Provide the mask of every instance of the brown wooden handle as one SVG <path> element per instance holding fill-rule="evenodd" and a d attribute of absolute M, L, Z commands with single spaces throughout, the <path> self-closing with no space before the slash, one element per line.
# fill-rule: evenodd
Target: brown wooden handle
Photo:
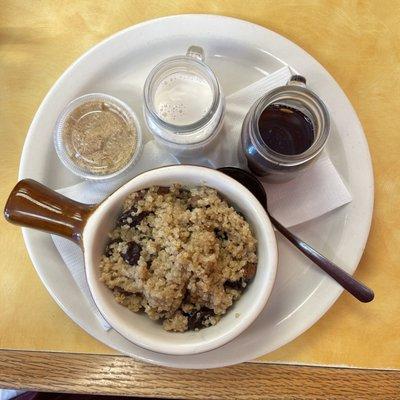
<path fill-rule="evenodd" d="M 309 245 L 293 234 L 278 222 L 276 219 L 269 215 L 271 221 L 277 230 L 282 234 L 305 255 L 328 274 L 346 290 L 356 298 L 362 302 L 371 302 L 374 298 L 374 292 L 369 288 L 332 262 Z"/>
<path fill-rule="evenodd" d="M 24 179 L 19 182 L 12 191 L 7 201 L 4 211 L 5 218 L 10 222 L 17 225 L 41 230 L 68 238 L 80 245 L 82 240 L 82 233 L 87 220 L 96 206 L 83 204 L 70 199 L 54 191 L 34 180 L 30 179 Z"/>

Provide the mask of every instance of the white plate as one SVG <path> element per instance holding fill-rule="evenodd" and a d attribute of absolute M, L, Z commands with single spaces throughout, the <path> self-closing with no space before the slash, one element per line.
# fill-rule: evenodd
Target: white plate
<path fill-rule="evenodd" d="M 364 249 L 370 226 L 373 203 L 373 174 L 367 143 L 360 123 L 350 103 L 338 85 L 322 66 L 303 50 L 283 37 L 262 27 L 243 21 L 225 17 L 208 15 L 181 15 L 154 20 L 134 26 L 116 34 L 93 48 L 76 61 L 59 79 L 43 101 L 32 123 L 23 150 L 19 178 L 31 177 L 53 188 L 64 187 L 77 181 L 59 162 L 53 147 L 52 130 L 59 112 L 70 100 L 88 92 L 104 92 L 122 98 L 141 115 L 141 92 L 146 75 L 157 62 L 169 56 L 184 53 L 189 45 L 196 44 L 204 47 L 208 55 L 208 62 L 216 72 L 227 95 L 286 64 L 307 77 L 308 83 L 320 94 L 331 112 L 334 128 L 328 147 L 331 158 L 352 194 L 354 201 L 340 209 L 294 229 L 296 233 L 349 272 L 354 273 Z M 64 311 L 85 330 L 100 341 L 124 353 L 148 362 L 169 366 L 187 368 L 207 368 L 225 366 L 250 360 L 274 350 L 291 341 L 311 326 L 330 308 L 342 291 L 340 287 L 279 236 L 279 262 L 277 279 L 269 302 L 255 323 L 234 341 L 218 349 L 203 354 L 188 356 L 171 356 L 148 351 L 129 342 L 114 331 L 105 332 L 90 311 L 83 296 L 66 268 L 49 235 L 24 228 L 24 237 L 31 259 L 46 288 Z"/>

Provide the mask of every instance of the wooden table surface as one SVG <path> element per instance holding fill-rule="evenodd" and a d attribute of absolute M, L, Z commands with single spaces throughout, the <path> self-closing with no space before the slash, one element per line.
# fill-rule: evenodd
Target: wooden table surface
<path fill-rule="evenodd" d="M 387 368 L 400 368 L 400 332 L 399 250 L 400 242 L 398 206 L 400 202 L 400 134 L 397 129 L 400 104 L 400 0 L 362 1 L 275 1 L 208 0 L 196 1 L 107 1 L 103 0 L 56 2 L 51 1 L 31 2 L 10 0 L 2 2 L 0 12 L 0 161 L 1 176 L 0 197 L 3 202 L 16 180 L 21 149 L 31 120 L 45 94 L 64 69 L 83 52 L 112 33 L 147 19 L 182 13 L 213 13 L 245 19 L 269 28 L 296 42 L 325 66 L 343 88 L 359 115 L 367 136 L 374 165 L 376 200 L 371 234 L 356 276 L 372 285 L 378 297 L 368 309 L 344 295 L 318 324 L 292 343 L 262 360 L 271 362 L 295 360 L 302 363 L 359 365 L 370 369 L 320 367 L 249 363 L 222 369 L 206 371 L 173 370 L 144 364 L 119 355 L 91 338 L 65 316 L 53 302 L 35 274 L 18 230 L 0 222 L 1 279 L 0 284 L 0 387 L 35 389 L 55 391 L 133 395 L 148 397 L 191 398 L 296 399 L 325 398 L 400 399 L 400 371 L 383 370 Z"/>

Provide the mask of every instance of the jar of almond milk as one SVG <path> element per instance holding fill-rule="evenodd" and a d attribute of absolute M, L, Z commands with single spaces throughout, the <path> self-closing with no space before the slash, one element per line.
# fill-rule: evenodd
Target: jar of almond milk
<path fill-rule="evenodd" d="M 190 160 L 196 157 L 200 157 L 212 143 L 218 134 L 222 126 L 225 108 L 225 103 L 219 82 L 211 69 L 204 61 L 204 52 L 202 48 L 195 46 L 191 46 L 185 55 L 168 58 L 157 65 L 150 73 L 145 83 L 144 90 L 144 116 L 148 127 L 158 142 L 167 148 L 169 152 L 182 160 Z"/>

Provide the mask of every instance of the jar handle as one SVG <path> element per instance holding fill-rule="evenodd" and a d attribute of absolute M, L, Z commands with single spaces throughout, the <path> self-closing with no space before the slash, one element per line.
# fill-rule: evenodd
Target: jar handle
<path fill-rule="evenodd" d="M 194 58 L 200 61 L 204 62 L 205 58 L 204 51 L 202 47 L 198 46 L 190 46 L 187 51 L 186 56 Z"/>
<path fill-rule="evenodd" d="M 300 75 L 292 75 L 289 80 L 287 84 L 288 85 L 297 86 L 306 87 L 306 78 Z"/>

